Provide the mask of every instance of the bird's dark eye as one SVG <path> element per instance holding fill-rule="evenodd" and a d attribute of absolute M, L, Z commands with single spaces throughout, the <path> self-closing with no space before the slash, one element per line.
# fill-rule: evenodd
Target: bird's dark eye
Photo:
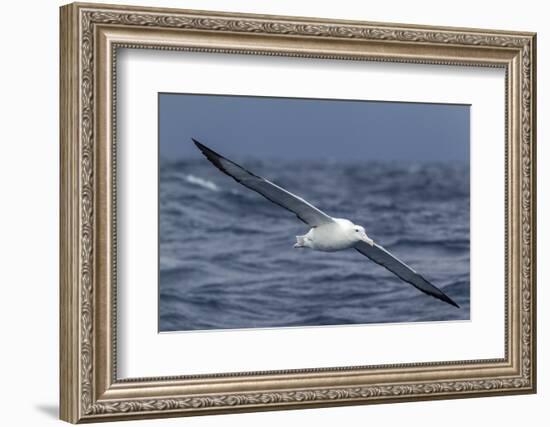
<path fill-rule="evenodd" d="M 359 232 L 359 230 L 357 229 L 354 231 Z"/>

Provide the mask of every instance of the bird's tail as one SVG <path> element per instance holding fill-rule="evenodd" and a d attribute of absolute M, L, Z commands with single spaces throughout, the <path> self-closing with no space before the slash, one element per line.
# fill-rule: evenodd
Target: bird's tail
<path fill-rule="evenodd" d="M 296 248 L 301 248 L 306 247 L 306 237 L 304 236 L 296 236 L 296 242 L 294 246 Z"/>

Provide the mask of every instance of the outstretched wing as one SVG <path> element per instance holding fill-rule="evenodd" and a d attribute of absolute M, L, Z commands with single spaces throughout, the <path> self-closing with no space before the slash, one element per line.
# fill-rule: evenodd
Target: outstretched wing
<path fill-rule="evenodd" d="M 355 247 L 359 252 L 378 264 L 384 267 L 404 281 L 409 283 L 421 291 L 438 299 L 459 308 L 460 306 L 439 289 L 430 283 L 413 269 L 398 259 L 382 247 L 376 244 L 371 245 L 365 242 L 359 242 Z"/>
<path fill-rule="evenodd" d="M 222 156 L 194 139 L 192 139 L 195 144 L 210 162 L 218 168 L 218 169 L 246 187 L 260 194 L 272 202 L 292 212 L 301 220 L 312 227 L 327 223 L 333 222 L 332 218 L 300 197 L 295 195 L 267 180 L 250 172 L 234 162 Z"/>

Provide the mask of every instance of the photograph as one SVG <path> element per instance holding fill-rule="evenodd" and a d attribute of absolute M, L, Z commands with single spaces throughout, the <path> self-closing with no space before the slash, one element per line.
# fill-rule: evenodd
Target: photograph
<path fill-rule="evenodd" d="M 433 322 L 470 320 L 470 105 L 372 100 L 299 98 L 160 92 L 158 96 L 159 192 L 159 332 Z"/>

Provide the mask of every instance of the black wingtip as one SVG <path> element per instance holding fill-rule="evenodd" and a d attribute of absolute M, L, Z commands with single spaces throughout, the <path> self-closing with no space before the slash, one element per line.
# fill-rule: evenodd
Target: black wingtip
<path fill-rule="evenodd" d="M 201 149 L 205 148 L 205 146 L 197 140 L 195 138 L 191 138 L 191 139 L 196 146 L 200 149 L 203 150 Z"/>
<path fill-rule="evenodd" d="M 455 302 L 453 300 L 449 298 L 447 302 L 455 307 L 460 309 L 460 306 Z"/>
<path fill-rule="evenodd" d="M 232 163 L 239 167 L 240 167 L 230 160 L 196 140 L 195 138 L 191 138 L 194 143 L 201 152 L 206 158 L 209 161 L 222 172 L 227 175 L 231 177 L 238 182 L 241 182 L 237 178 L 228 172 L 222 163 L 222 160 L 227 162 Z"/>
<path fill-rule="evenodd" d="M 191 138 L 194 143 L 197 147 L 206 157 L 210 159 L 212 157 L 224 158 L 223 156 L 211 149 L 194 138 Z"/>
<path fill-rule="evenodd" d="M 214 161 L 216 157 L 220 158 L 224 157 L 220 155 L 194 138 L 191 138 L 193 142 L 196 146 L 209 160 Z M 215 165 L 219 167 L 217 164 Z"/>
<path fill-rule="evenodd" d="M 457 308 L 460 308 L 460 306 L 454 301 L 452 299 L 442 292 L 441 291 L 442 295 L 438 298 L 441 300 Z"/>

